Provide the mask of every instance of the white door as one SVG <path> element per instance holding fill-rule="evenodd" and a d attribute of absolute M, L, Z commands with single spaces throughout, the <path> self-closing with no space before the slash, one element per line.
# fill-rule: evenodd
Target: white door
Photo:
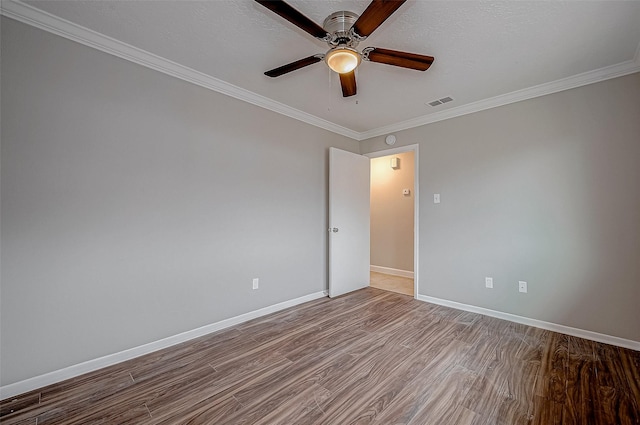
<path fill-rule="evenodd" d="M 329 211 L 329 296 L 334 297 L 369 286 L 370 268 L 370 159 L 360 155 L 330 147 Z"/>

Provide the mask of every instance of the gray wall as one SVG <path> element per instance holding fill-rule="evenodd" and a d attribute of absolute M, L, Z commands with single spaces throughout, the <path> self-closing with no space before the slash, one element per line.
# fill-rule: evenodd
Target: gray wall
<path fill-rule="evenodd" d="M 640 73 L 396 133 L 399 145 L 419 143 L 420 207 L 419 294 L 426 295 L 625 338 L 640 342 L 640 146 Z M 362 142 L 361 153 L 384 150 L 383 136 Z M 520 294 L 517 289 L 518 280 L 528 281 L 529 294 Z M 494 277 L 494 290 L 484 289 L 485 276 Z M 433 204 L 433 193 L 441 193 L 441 204 Z"/>
<path fill-rule="evenodd" d="M 402 153 L 371 159 L 370 197 L 371 213 L 370 237 L 371 241 L 371 265 L 385 267 L 413 272 L 414 266 L 414 187 L 415 169 L 414 151 Z M 397 158 L 399 162 L 399 168 L 392 169 L 390 165 L 391 158 Z M 403 189 L 410 189 L 409 195 L 403 195 Z"/>
<path fill-rule="evenodd" d="M 2 17 L 1 274 L 1 385 L 5 385 L 156 340 L 277 303 L 327 289 L 327 229 L 328 146 L 357 151 L 357 142 L 158 73 Z M 260 290 L 251 290 L 251 278 L 260 277 Z"/>

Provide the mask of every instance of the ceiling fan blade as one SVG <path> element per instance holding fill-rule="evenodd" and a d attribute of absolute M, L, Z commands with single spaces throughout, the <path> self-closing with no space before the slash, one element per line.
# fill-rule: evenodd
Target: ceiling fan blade
<path fill-rule="evenodd" d="M 362 14 L 357 20 L 352 27 L 355 33 L 361 37 L 367 37 L 372 33 L 390 16 L 407 0 L 373 0 Z"/>
<path fill-rule="evenodd" d="M 355 73 L 355 71 L 348 72 L 350 73 L 339 74 L 342 89 L 343 97 L 349 97 L 355 95 L 357 91 Z"/>
<path fill-rule="evenodd" d="M 254 0 L 257 2 L 308 33 L 314 37 L 319 39 L 323 39 L 329 34 L 323 28 L 305 16 L 293 7 L 281 0 Z"/>
<path fill-rule="evenodd" d="M 310 56 L 279 67 L 265 72 L 264 74 L 270 77 L 277 77 L 304 67 L 314 64 L 323 60 L 323 55 L 318 55 Z"/>
<path fill-rule="evenodd" d="M 427 70 L 433 62 L 434 58 L 430 56 L 416 54 L 386 49 L 376 48 L 368 48 L 363 52 L 365 53 L 363 58 L 372 62 L 376 62 L 423 71 Z"/>

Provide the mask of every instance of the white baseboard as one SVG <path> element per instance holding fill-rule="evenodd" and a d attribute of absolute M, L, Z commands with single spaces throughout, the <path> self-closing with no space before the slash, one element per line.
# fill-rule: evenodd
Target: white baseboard
<path fill-rule="evenodd" d="M 513 322 L 527 325 L 594 341 L 608 344 L 630 349 L 640 351 L 640 342 L 590 331 L 525 317 L 475 306 L 438 298 L 422 295 L 418 295 L 416 298 L 421 301 L 427 302 L 457 309 L 485 315 Z"/>
<path fill-rule="evenodd" d="M 0 399 L 2 400 L 49 385 L 150 353 L 257 318 L 310 301 L 327 296 L 327 291 L 321 291 L 260 309 L 214 323 L 153 342 L 75 365 L 15 383 L 0 387 Z M 419 294 L 416 298 L 422 301 L 489 316 L 544 329 L 630 349 L 640 351 L 640 342 L 594 332 L 493 310 Z"/>
<path fill-rule="evenodd" d="M 414 272 L 405 270 L 397 269 L 386 267 L 380 266 L 370 265 L 370 271 L 385 274 L 404 277 L 410 278 L 414 278 Z"/>
<path fill-rule="evenodd" d="M 0 400 L 2 400 L 30 391 L 109 366 L 172 346 L 214 332 L 291 307 L 310 301 L 327 296 L 327 291 L 321 291 L 266 307 L 172 336 L 123 351 L 98 358 L 11 384 L 0 387 Z"/>

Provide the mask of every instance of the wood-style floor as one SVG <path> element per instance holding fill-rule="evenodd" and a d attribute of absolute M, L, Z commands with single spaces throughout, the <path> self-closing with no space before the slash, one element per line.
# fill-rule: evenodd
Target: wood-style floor
<path fill-rule="evenodd" d="M 414 279 L 375 272 L 370 272 L 370 286 L 376 288 L 394 292 L 414 296 Z"/>
<path fill-rule="evenodd" d="M 297 424 L 440 424 L 541 424 L 640 424 L 640 352 L 625 349 L 418 301 L 404 295 L 368 288 L 334 299 L 325 298 L 267 316 L 232 328 L 2 402 L 0 423 L 8 424 Z"/>

